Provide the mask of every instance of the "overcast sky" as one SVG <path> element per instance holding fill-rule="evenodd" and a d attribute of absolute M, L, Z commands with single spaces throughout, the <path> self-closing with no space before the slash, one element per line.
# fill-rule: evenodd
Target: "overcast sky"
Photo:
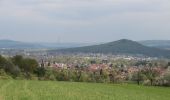
<path fill-rule="evenodd" d="M 152 39 L 163 40 L 167 39 L 170 40 L 170 0 L 0 0 L 0 39 L 9 39 L 21 41 L 32 42 L 94 42 L 105 42 L 112 41 L 124 38 L 128 39 L 137 40 L 150 40 Z"/>

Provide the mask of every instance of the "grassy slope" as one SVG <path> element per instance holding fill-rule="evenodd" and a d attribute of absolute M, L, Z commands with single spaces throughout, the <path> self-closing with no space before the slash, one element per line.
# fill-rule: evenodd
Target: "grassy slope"
<path fill-rule="evenodd" d="M 6 80 L 0 80 L 0 100 L 170 100 L 170 88 L 156 87 L 148 87 L 132 85 L 121 85 L 105 84 L 85 83 L 79 83 L 65 82 L 37 81 L 26 81 Z"/>

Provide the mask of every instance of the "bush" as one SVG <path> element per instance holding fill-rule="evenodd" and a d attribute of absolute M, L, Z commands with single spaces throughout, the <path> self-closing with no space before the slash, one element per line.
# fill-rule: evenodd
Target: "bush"
<path fill-rule="evenodd" d="M 44 76 L 44 80 L 52 80 L 52 81 L 56 80 L 56 73 L 54 69 L 52 68 L 47 68 Z"/>
<path fill-rule="evenodd" d="M 11 76 L 7 75 L 5 71 L 2 69 L 0 69 L 0 79 L 5 79 L 3 80 L 8 79 L 12 79 Z"/>
<path fill-rule="evenodd" d="M 80 80 L 78 81 L 84 82 L 88 82 L 89 80 L 89 76 L 86 72 L 82 72 L 81 75 Z"/>
<path fill-rule="evenodd" d="M 38 67 L 35 71 L 35 75 L 36 73 L 38 77 L 41 78 L 45 76 L 46 72 L 45 68 L 43 67 Z"/>

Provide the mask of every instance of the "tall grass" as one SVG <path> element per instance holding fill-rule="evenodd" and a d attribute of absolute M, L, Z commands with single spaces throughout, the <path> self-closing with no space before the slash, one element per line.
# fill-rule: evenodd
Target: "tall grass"
<path fill-rule="evenodd" d="M 37 81 L 17 80 L 0 80 L 0 100 L 170 100 L 170 88 L 158 87 L 149 87 L 133 85 L 125 84 L 110 84 L 90 83 L 85 83 L 67 82 L 47 81 Z"/>

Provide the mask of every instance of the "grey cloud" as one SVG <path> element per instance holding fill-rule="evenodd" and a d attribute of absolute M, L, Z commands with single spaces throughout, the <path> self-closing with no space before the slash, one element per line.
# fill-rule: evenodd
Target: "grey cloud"
<path fill-rule="evenodd" d="M 170 1 L 168 0 L 0 0 L 0 38 L 6 38 L 15 39 L 29 41 L 56 41 L 56 37 L 60 36 L 63 42 L 90 42 L 111 41 L 122 38 L 136 39 L 140 40 L 149 39 L 167 39 L 168 36 L 170 36 L 169 31 L 170 33 Z M 43 38 L 31 38 L 34 34 L 36 37 L 40 36 Z"/>

